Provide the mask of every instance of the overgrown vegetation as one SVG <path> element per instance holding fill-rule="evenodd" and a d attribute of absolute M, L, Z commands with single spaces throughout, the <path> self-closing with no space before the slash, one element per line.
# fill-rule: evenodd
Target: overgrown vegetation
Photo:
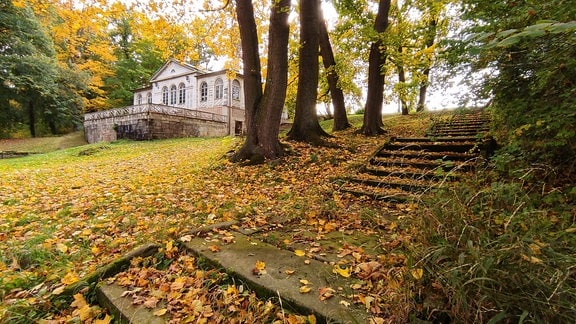
<path fill-rule="evenodd" d="M 333 142 L 339 146 L 319 148 L 291 142 L 292 154 L 279 161 L 246 167 L 225 162 L 224 153 L 238 144 L 236 139 L 181 139 L 146 142 L 123 141 L 88 145 L 17 159 L 0 161 L 0 250 L 0 295 L 2 299 L 0 318 L 14 322 L 31 322 L 41 319 L 77 320 L 81 317 L 79 306 L 88 304 L 94 318 L 106 319 L 89 295 L 75 298 L 74 306 L 61 308 L 51 302 L 55 293 L 103 264 L 145 242 L 154 242 L 166 246 L 191 228 L 222 221 L 239 220 L 244 228 L 267 227 L 262 239 L 288 249 L 300 249 L 311 255 L 321 253 L 336 259 L 355 281 L 353 303 L 369 304 L 368 312 L 376 318 L 405 323 L 413 318 L 460 322 L 573 322 L 575 298 L 575 192 L 549 183 L 547 178 L 538 178 L 534 169 L 512 169 L 503 174 L 498 168 L 507 156 L 506 151 L 494 157 L 486 169 L 456 186 L 444 186 L 418 204 L 395 204 L 354 198 L 338 192 L 338 176 L 352 175 L 385 139 L 360 137 L 351 130 L 338 133 Z M 242 294 L 238 285 L 215 273 L 210 277 L 216 280 L 211 294 L 204 300 L 220 306 L 231 295 L 250 305 L 255 315 L 278 321 L 279 306 L 255 299 L 246 289 Z M 444 119 L 443 113 L 385 117 L 385 126 L 393 136 L 421 136 L 433 120 Z M 128 276 L 144 271 L 160 275 L 140 264 Z M 161 270 L 180 259 L 175 253 Z M 360 125 L 361 115 L 349 118 Z M 305 322 L 308 318 L 294 316 L 295 321 Z M 210 306 L 214 313 L 224 314 L 214 306 Z M 322 122 L 330 130 L 329 122 Z"/>

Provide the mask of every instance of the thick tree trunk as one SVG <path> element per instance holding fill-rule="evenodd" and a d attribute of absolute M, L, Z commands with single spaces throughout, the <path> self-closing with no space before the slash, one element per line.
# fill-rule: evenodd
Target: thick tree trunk
<path fill-rule="evenodd" d="M 261 105 L 261 111 L 258 115 L 259 124 L 258 133 L 258 137 L 260 141 L 260 145 L 264 151 L 267 158 L 275 158 L 283 155 L 283 149 L 278 138 L 282 112 L 284 107 L 288 78 L 288 52 L 289 30 L 288 16 L 290 5 L 290 0 L 275 1 L 272 7 L 270 17 L 268 58 L 268 67 L 265 92 Z"/>
<path fill-rule="evenodd" d="M 288 16 L 290 0 L 279 0 L 271 7 L 269 38 L 269 69 L 265 92 L 263 92 L 260 59 L 258 49 L 258 38 L 253 8 L 251 0 L 236 0 L 236 11 L 241 37 L 244 78 L 245 119 L 247 131 L 246 139 L 242 147 L 231 157 L 231 161 L 236 162 L 248 160 L 253 164 L 261 163 L 268 159 L 274 159 L 280 157 L 283 151 L 278 138 L 281 115 L 286 94 L 287 74 L 287 51 L 289 27 L 288 22 Z"/>
<path fill-rule="evenodd" d="M 28 110 L 29 128 L 31 136 L 31 137 L 35 138 L 36 136 L 36 120 L 34 108 L 34 105 L 31 99 L 28 104 Z"/>
<path fill-rule="evenodd" d="M 382 123 L 382 112 L 384 81 L 384 74 L 381 69 L 382 69 L 386 60 L 386 53 L 382 51 L 383 43 L 380 38 L 371 44 L 369 56 L 368 81 L 368 89 L 363 124 L 360 132 L 367 136 L 372 136 L 381 134 L 385 132 L 381 127 Z M 388 19 L 390 7 L 390 0 L 380 0 L 374 28 L 376 32 L 380 34 L 385 31 L 388 26 Z"/>
<path fill-rule="evenodd" d="M 332 100 L 332 103 L 334 107 L 334 118 L 333 131 L 337 131 L 346 129 L 352 127 L 347 118 L 347 114 L 345 106 L 343 91 L 338 85 L 338 74 L 336 70 L 336 64 L 326 25 L 320 8 L 319 15 L 319 36 L 320 52 L 322 57 L 323 65 L 326 71 L 326 75 Z"/>
<path fill-rule="evenodd" d="M 299 141 L 308 142 L 317 145 L 322 143 L 321 136 L 330 136 L 321 127 L 318 121 L 316 109 L 319 66 L 318 55 L 319 44 L 318 29 L 318 16 L 320 4 L 318 0 L 300 0 L 300 33 L 299 70 L 298 89 L 296 99 L 296 104 L 294 122 L 292 127 L 288 134 L 288 139 Z"/>

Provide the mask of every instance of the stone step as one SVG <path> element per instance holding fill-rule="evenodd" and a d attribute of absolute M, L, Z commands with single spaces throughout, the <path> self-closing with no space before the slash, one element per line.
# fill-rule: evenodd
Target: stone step
<path fill-rule="evenodd" d="M 418 159 L 431 160 L 454 161 L 466 161 L 474 158 L 477 156 L 475 154 L 467 153 L 461 153 L 448 151 L 440 152 L 433 152 L 413 150 L 392 150 L 382 149 L 375 155 L 379 157 L 384 157 L 402 159 Z"/>
<path fill-rule="evenodd" d="M 415 179 L 410 179 L 398 177 L 389 176 L 383 177 L 372 176 L 368 174 L 359 174 L 358 176 L 347 179 L 352 183 L 354 183 L 374 187 L 396 189 L 409 192 L 420 192 L 430 188 L 432 182 L 430 181 Z"/>
<path fill-rule="evenodd" d="M 414 193 L 401 190 L 395 190 L 387 188 L 374 187 L 364 186 L 352 183 L 348 183 L 341 187 L 340 191 L 350 194 L 357 197 L 368 197 L 375 200 L 380 200 L 399 203 L 409 201 L 414 199 L 415 195 Z"/>
<path fill-rule="evenodd" d="M 433 170 L 437 169 L 445 171 L 450 171 L 456 169 L 464 171 L 468 171 L 473 169 L 473 161 L 462 162 L 460 161 L 424 161 L 420 159 L 393 159 L 374 157 L 368 161 L 368 165 L 376 166 L 399 167 L 408 167 L 415 168 L 423 170 Z"/>
<path fill-rule="evenodd" d="M 473 136 L 445 137 L 439 136 L 441 137 L 402 137 L 392 138 L 389 142 L 473 142 L 477 141 L 477 137 Z"/>
<path fill-rule="evenodd" d="M 234 237 L 232 243 L 226 244 L 199 237 L 183 244 L 187 249 L 213 266 L 224 269 L 237 280 L 246 284 L 261 298 L 280 298 L 284 307 L 289 307 L 302 314 L 314 314 L 319 322 L 326 323 L 368 323 L 370 319 L 366 309 L 353 304 L 348 297 L 356 292 L 351 288 L 352 280 L 343 277 L 333 272 L 333 266 L 314 259 L 308 259 L 296 256 L 293 252 L 281 249 L 239 233 L 231 232 Z M 326 300 L 320 300 L 319 289 L 325 287 L 335 289 L 335 296 Z M 256 276 L 253 271 L 257 261 L 265 262 L 265 273 Z M 311 289 L 310 293 L 300 293 L 301 279 L 307 280 Z M 212 252 L 210 245 L 219 245 L 219 252 Z M 288 275 L 286 271 L 296 271 Z"/>
<path fill-rule="evenodd" d="M 466 153 L 474 149 L 476 142 L 455 142 L 451 143 L 445 142 L 412 142 L 396 143 L 392 142 L 394 143 L 389 143 L 384 146 L 384 149 L 389 150 L 420 150 L 430 152 L 447 152 Z"/>
<path fill-rule="evenodd" d="M 450 177 L 447 177 L 448 174 L 444 172 L 424 171 L 423 170 L 413 171 L 408 171 L 407 168 L 393 168 L 379 167 L 367 166 L 360 172 L 364 173 L 377 176 L 388 177 L 394 176 L 400 178 L 406 178 L 420 180 L 437 180 L 446 178 L 449 180 L 456 180 L 461 176 L 456 173 L 450 173 Z"/>

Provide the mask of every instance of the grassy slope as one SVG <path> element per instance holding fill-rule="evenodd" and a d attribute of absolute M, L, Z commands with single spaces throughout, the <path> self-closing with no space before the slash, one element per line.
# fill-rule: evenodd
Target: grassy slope
<path fill-rule="evenodd" d="M 42 299 L 68 279 L 82 276 L 143 242 L 164 243 L 197 226 L 233 219 L 240 220 L 245 227 L 268 225 L 291 234 L 311 232 L 313 241 L 320 235 L 363 232 L 376 238 L 378 250 L 370 251 L 357 247 L 350 241 L 335 240 L 331 251 L 337 252 L 345 246 L 361 254 L 361 261 L 376 262 L 383 266 L 382 277 L 357 292 L 374 297 L 373 306 L 384 311 L 379 316 L 405 322 L 409 313 L 419 308 L 418 301 L 437 294 L 465 304 L 447 305 L 444 299 L 424 301 L 429 306 L 452 310 L 452 315 L 486 320 L 495 313 L 488 311 L 484 315 L 472 307 L 474 302 L 488 300 L 491 304 L 478 304 L 479 310 L 497 306 L 512 312 L 527 302 L 524 298 L 501 305 L 494 301 L 498 291 L 487 289 L 482 278 L 492 276 L 502 284 L 515 284 L 512 279 L 521 278 L 540 284 L 539 290 L 551 290 L 549 296 L 570 302 L 574 296 L 565 294 L 565 282 L 547 282 L 545 278 L 571 279 L 567 276 L 551 276 L 547 272 L 574 261 L 571 245 L 563 242 L 576 230 L 562 221 L 570 217 L 568 205 L 566 214 L 522 208 L 531 202 L 519 202 L 520 189 L 512 193 L 506 184 L 491 185 L 488 179 L 478 177 L 467 192 L 449 190 L 444 197 L 420 206 L 397 205 L 352 198 L 338 192 L 336 177 L 352 174 L 387 137 L 365 138 L 345 130 L 332 140 L 340 148 L 316 148 L 304 144 L 290 143 L 295 153 L 277 163 L 246 167 L 230 164 L 223 158 L 224 153 L 240 144 L 240 140 L 233 138 L 199 139 L 180 139 L 146 142 L 123 141 L 85 145 L 17 159 L 0 160 L 0 298 L 0 320 L 8 304 L 40 308 Z M 421 135 L 433 119 L 442 118 L 443 114 L 385 117 L 385 126 L 393 136 Z M 423 282 L 411 280 L 410 266 L 414 263 L 405 253 L 409 250 L 419 250 L 427 255 L 416 264 L 425 269 Z M 34 299 L 17 298 L 13 288 L 29 289 L 40 284 L 44 295 L 36 294 Z M 547 243 L 563 254 L 561 259 L 545 249 Z M 361 124 L 361 115 L 350 118 L 355 125 Z M 485 262 L 503 259 L 510 265 Z M 421 229 L 431 232 L 421 241 Z M 325 129 L 331 129 L 331 121 L 321 123 Z M 550 229 L 545 233 L 541 232 L 543 221 Z M 418 286 L 432 284 L 432 292 Z M 524 273 L 514 276 L 513 269 L 522 269 Z M 472 235 L 468 240 L 460 241 L 469 231 Z M 459 264 L 461 258 L 468 258 L 466 265 Z M 495 239 L 503 241 L 495 250 Z M 503 227 L 508 235 L 501 235 Z"/>
<path fill-rule="evenodd" d="M 158 242 L 162 244 L 188 230 L 203 224 L 239 219 L 248 227 L 272 223 L 305 227 L 305 231 L 315 232 L 318 222 L 313 219 L 331 215 L 330 230 L 344 227 L 356 228 L 362 224 L 361 217 L 378 218 L 383 205 L 377 203 L 374 208 L 361 201 L 344 202 L 342 194 L 334 192 L 333 180 L 335 176 L 353 173 L 384 139 L 359 137 L 349 131 L 341 133 L 333 140 L 341 148 L 315 148 L 304 144 L 290 143 L 296 154 L 286 157 L 280 165 L 268 164 L 251 167 L 243 167 L 227 163 L 223 156 L 229 149 L 238 146 L 241 139 L 233 138 L 198 139 L 192 138 L 145 142 L 124 141 L 86 145 L 15 159 L 0 160 L 0 248 L 0 297 L 15 302 L 12 290 L 16 288 L 27 289 L 41 284 L 45 295 L 72 279 L 80 277 L 144 242 Z M 408 123 L 425 127 L 427 118 L 420 116 L 387 119 L 387 125 L 410 134 Z M 49 296 L 44 295 L 33 301 L 31 306 Z M 301 219 L 307 219 L 310 223 L 300 224 Z M 330 128 L 330 122 L 323 122 L 324 127 Z M 31 301 L 15 299 L 25 304 Z M 21 145 L 30 149 L 35 145 Z"/>
<path fill-rule="evenodd" d="M 45 153 L 49 152 L 87 144 L 87 143 L 84 137 L 84 133 L 79 131 L 59 137 L 45 137 L 25 139 L 0 139 L 0 151 L 10 151 L 36 153 Z"/>

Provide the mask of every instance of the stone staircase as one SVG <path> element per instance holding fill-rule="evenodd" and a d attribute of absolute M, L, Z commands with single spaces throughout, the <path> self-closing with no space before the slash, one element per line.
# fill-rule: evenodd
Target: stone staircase
<path fill-rule="evenodd" d="M 481 110 L 471 110 L 461 113 L 456 113 L 448 120 L 434 123 L 430 130 L 425 137 L 415 137 L 393 138 L 379 148 L 354 177 L 347 178 L 341 190 L 357 196 L 366 196 L 375 199 L 394 201 L 400 202 L 410 200 L 436 187 L 444 185 L 448 182 L 457 180 L 474 170 L 476 163 L 486 149 L 482 134 L 489 130 L 489 114 Z"/>

